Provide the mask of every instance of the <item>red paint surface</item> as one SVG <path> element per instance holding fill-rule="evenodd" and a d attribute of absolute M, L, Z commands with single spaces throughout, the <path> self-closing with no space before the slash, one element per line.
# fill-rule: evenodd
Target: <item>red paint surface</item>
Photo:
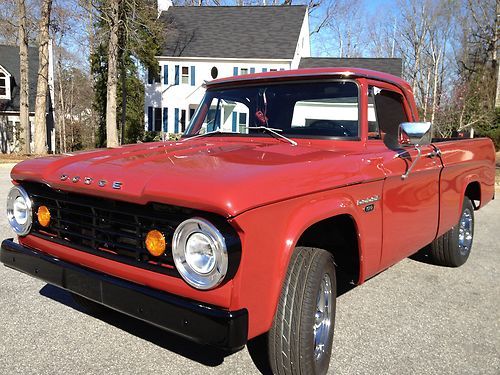
<path fill-rule="evenodd" d="M 187 141 L 143 144 L 28 160 L 15 166 L 11 175 L 15 181 L 29 180 L 42 182 L 59 189 L 138 203 L 158 202 L 200 209 L 225 215 L 240 234 L 242 245 L 242 257 L 238 271 L 233 280 L 211 291 L 196 291 L 181 280 L 94 256 L 30 236 L 20 240 L 25 244 L 66 260 L 154 288 L 233 310 L 247 308 L 249 312 L 249 339 L 270 329 L 291 252 L 301 235 L 311 224 L 339 214 L 349 214 L 355 221 L 358 233 L 360 265 L 360 283 L 421 248 L 457 223 L 465 189 L 470 182 L 478 181 L 481 187 L 481 206 L 492 199 L 494 191 L 494 151 L 491 141 L 484 139 L 442 142 L 435 145 L 442 151 L 442 159 L 424 156 L 433 149 L 429 146 L 423 147 L 423 157 L 406 180 L 400 178 L 415 158 L 416 151 L 409 149 L 407 158 L 400 158 L 380 141 L 367 140 L 367 86 L 373 83 L 402 93 L 410 101 L 406 104 L 407 118 L 417 120 L 415 106 L 409 85 L 397 77 L 360 69 L 340 68 L 277 72 L 217 80 L 210 85 L 236 84 L 249 79 L 272 80 L 320 78 L 326 76 L 346 76 L 341 73 L 348 69 L 361 86 L 360 104 L 361 141 L 346 141 L 297 139 L 297 147 L 270 137 L 222 137 L 200 138 Z M 375 210 L 367 214 L 355 201 L 379 195 L 382 199 L 375 203 Z M 122 181 L 122 190 L 111 189 L 112 181 Z M 83 183 L 84 177 L 93 177 L 94 183 L 88 186 Z M 102 178 L 109 182 L 103 189 L 96 182 Z M 62 174 L 71 176 L 67 181 L 59 181 Z M 75 175 L 82 179 L 76 183 L 70 181 Z"/>

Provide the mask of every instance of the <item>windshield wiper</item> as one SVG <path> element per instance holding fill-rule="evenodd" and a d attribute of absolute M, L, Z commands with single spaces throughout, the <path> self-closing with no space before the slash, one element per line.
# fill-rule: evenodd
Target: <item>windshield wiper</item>
<path fill-rule="evenodd" d="M 193 139 L 202 137 L 209 136 L 217 134 L 235 134 L 231 132 L 225 132 L 219 129 L 216 130 L 212 131 L 201 134 L 194 135 L 181 140 L 183 142 Z"/>
<path fill-rule="evenodd" d="M 283 139 L 285 140 L 294 146 L 297 146 L 297 142 L 279 133 L 280 131 L 281 133 L 282 129 L 271 128 L 263 126 L 258 126 L 254 127 L 246 127 L 247 129 L 252 130 L 262 130 L 278 138 L 279 139 Z"/>

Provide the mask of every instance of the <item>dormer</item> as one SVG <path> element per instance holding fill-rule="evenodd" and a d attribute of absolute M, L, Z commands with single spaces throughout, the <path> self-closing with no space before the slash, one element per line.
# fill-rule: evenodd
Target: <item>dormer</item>
<path fill-rule="evenodd" d="M 0 100 L 11 100 L 11 75 L 1 64 L 0 67 Z"/>

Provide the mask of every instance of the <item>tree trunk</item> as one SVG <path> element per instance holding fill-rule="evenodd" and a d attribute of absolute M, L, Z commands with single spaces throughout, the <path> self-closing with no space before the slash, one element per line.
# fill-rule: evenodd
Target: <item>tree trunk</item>
<path fill-rule="evenodd" d="M 39 26 L 39 62 L 35 110 L 35 125 L 34 148 L 35 154 L 47 154 L 47 131 L 46 124 L 47 102 L 48 85 L 49 63 L 49 28 L 52 0 L 43 0 L 41 12 L 41 16 Z"/>
<path fill-rule="evenodd" d="M 438 98 L 438 84 L 439 76 L 438 74 L 441 55 L 441 51 L 439 49 L 438 51 L 437 58 L 434 63 L 434 71 L 433 76 L 434 74 L 433 85 L 433 95 L 431 111 L 431 123 L 435 124 L 434 123 L 435 121 L 435 116 L 437 108 Z"/>
<path fill-rule="evenodd" d="M 31 130 L 29 120 L 29 79 L 28 46 L 27 31 L 26 29 L 27 25 L 25 0 L 18 0 L 19 24 L 18 30 L 19 40 L 20 70 L 20 126 L 24 143 L 22 150 L 23 154 L 30 154 L 31 150 L 30 146 L 31 140 Z"/>
<path fill-rule="evenodd" d="M 500 64 L 498 60 L 499 37 L 500 21 L 500 1 L 497 0 L 496 5 L 496 11 L 495 24 L 494 22 L 495 27 L 494 38 L 495 38 L 494 42 L 493 61 L 493 67 L 496 68 L 494 73 L 496 76 L 496 89 L 495 104 L 495 108 L 500 107 Z"/>
<path fill-rule="evenodd" d="M 122 94 L 122 100 L 121 123 L 121 144 L 125 144 L 125 135 L 127 102 L 127 96 L 126 75 L 125 56 L 125 52 L 124 50 L 122 54 L 121 65 L 121 72 Z"/>
<path fill-rule="evenodd" d="M 423 121 L 427 121 L 428 108 L 429 98 L 430 84 L 431 68 L 429 67 L 427 71 L 426 81 L 425 84 L 425 88 L 423 94 L 422 103 L 423 101 Z"/>
<path fill-rule="evenodd" d="M 107 147 L 117 147 L 119 144 L 118 140 L 117 123 L 117 70 L 118 48 L 119 11 L 119 0 L 109 0 L 110 8 L 110 32 L 108 48 L 108 67 L 107 90 L 106 121 Z"/>
<path fill-rule="evenodd" d="M 88 0 L 85 4 L 88 16 L 87 24 L 86 25 L 88 38 L 89 52 L 89 56 L 92 56 L 94 52 L 94 23 L 92 7 L 92 0 Z M 96 147 L 96 133 L 97 129 L 96 122 L 96 115 L 94 109 L 90 106 L 91 110 L 90 123 L 92 129 L 91 136 L 91 140 L 93 147 Z M 92 92 L 96 93 L 95 92 L 95 87 L 94 80 L 92 76 L 91 70 L 89 70 L 89 80 L 91 84 Z"/>
<path fill-rule="evenodd" d="M 59 132 L 60 136 L 60 150 L 63 154 L 67 152 L 66 137 L 66 114 L 67 114 L 65 101 L 64 96 L 63 80 L 61 64 L 61 55 L 59 55 L 59 60 L 57 65 L 57 69 L 59 85 L 59 97 L 60 101 L 59 118 L 60 128 Z"/>

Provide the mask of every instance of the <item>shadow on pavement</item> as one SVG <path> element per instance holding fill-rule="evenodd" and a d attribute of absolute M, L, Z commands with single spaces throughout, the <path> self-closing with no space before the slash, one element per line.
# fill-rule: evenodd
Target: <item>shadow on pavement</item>
<path fill-rule="evenodd" d="M 408 257 L 410 259 L 418 262 L 436 266 L 435 262 L 432 259 L 429 252 L 430 250 L 429 246 L 423 248 L 416 253 Z"/>
<path fill-rule="evenodd" d="M 215 367 L 223 363 L 225 357 L 231 354 L 227 352 L 210 347 L 197 344 L 163 330 L 137 319 L 110 309 L 109 313 L 101 314 L 89 314 L 77 305 L 70 294 L 64 290 L 49 284 L 47 284 L 40 290 L 40 294 L 51 299 L 95 318 L 140 338 L 150 342 L 165 349 L 207 366 Z"/>
<path fill-rule="evenodd" d="M 93 317 L 142 339 L 146 340 L 165 349 L 192 360 L 207 366 L 215 367 L 223 363 L 224 358 L 232 354 L 215 348 L 194 343 L 174 334 L 168 332 L 135 318 L 130 317 L 122 313 L 109 309 L 103 314 L 91 314 L 79 306 L 73 299 L 70 293 L 53 285 L 47 284 L 39 292 L 42 296 L 46 297 Z M 248 351 L 253 362 L 259 371 L 264 375 L 272 374 L 267 355 L 267 334 L 263 334 L 253 339 L 248 341 L 247 346 Z M 338 276 L 337 294 L 339 297 L 355 288 L 355 286 L 340 274 Z"/>

